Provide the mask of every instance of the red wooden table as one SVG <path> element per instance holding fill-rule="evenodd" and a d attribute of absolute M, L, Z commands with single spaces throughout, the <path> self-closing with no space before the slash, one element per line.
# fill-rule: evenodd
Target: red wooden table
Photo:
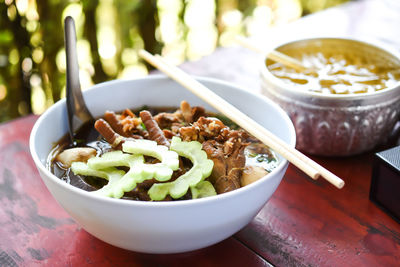
<path fill-rule="evenodd" d="M 42 182 L 30 156 L 28 143 L 30 131 L 37 117 L 32 115 L 0 125 L 0 266 L 83 266 L 87 265 L 104 266 L 266 266 L 272 264 L 278 266 L 400 266 L 400 225 L 373 204 L 368 198 L 371 176 L 373 152 L 346 158 L 312 158 L 345 180 L 346 186 L 340 191 L 323 180 L 312 181 L 291 164 L 282 182 L 273 196 L 251 223 L 232 237 L 211 247 L 187 253 L 168 255 L 141 254 L 116 248 L 93 237 L 76 224 L 51 196 Z M 400 18 L 394 10 L 400 11 L 400 6 L 389 1 L 372 0 L 355 2 L 304 18 L 292 25 L 281 28 L 279 33 L 289 33 L 304 29 L 305 36 L 312 30 L 318 33 L 317 22 L 325 27 L 325 34 L 363 34 L 368 27 L 370 36 L 396 45 L 400 45 L 400 36 L 396 36 Z M 185 63 L 182 67 L 190 73 L 215 77 L 235 82 L 255 91 L 259 90 L 257 65 L 260 58 L 253 53 L 240 48 L 224 48 L 197 62 Z M 385 31 L 373 31 L 375 26 L 382 22 L 383 16 L 387 24 Z M 358 14 L 355 20 L 350 20 L 357 10 Z"/>

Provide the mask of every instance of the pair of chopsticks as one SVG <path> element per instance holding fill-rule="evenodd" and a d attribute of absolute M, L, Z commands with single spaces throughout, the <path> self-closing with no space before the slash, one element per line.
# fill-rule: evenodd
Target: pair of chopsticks
<path fill-rule="evenodd" d="M 344 186 L 344 181 L 337 176 L 326 169 L 297 150 L 291 147 L 279 138 L 273 134 L 229 103 L 183 71 L 176 67 L 169 64 L 159 55 L 153 55 L 144 50 L 140 50 L 139 55 L 152 65 L 163 72 L 177 82 L 220 112 L 265 144 L 281 155 L 304 172 L 314 180 L 321 176 L 339 189 Z"/>
<path fill-rule="evenodd" d="M 266 56 L 268 58 L 272 60 L 280 63 L 284 65 L 285 66 L 292 68 L 298 71 L 303 72 L 309 69 L 310 68 L 305 67 L 300 61 L 294 58 L 280 52 L 276 50 L 273 50 L 267 51 L 257 46 L 251 42 L 246 38 L 242 36 L 236 36 L 235 39 L 237 43 L 244 47 Z"/>

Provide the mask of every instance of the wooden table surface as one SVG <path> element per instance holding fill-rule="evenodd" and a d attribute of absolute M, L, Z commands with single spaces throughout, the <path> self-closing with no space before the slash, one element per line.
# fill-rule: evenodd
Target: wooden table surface
<path fill-rule="evenodd" d="M 270 200 L 251 223 L 233 236 L 213 246 L 188 253 L 165 255 L 140 254 L 111 246 L 93 237 L 76 224 L 52 197 L 41 180 L 29 152 L 29 134 L 37 117 L 32 115 L 0 125 L 0 266 L 173 266 L 277 266 L 400 266 L 400 225 L 373 204 L 368 197 L 371 178 L 372 160 L 374 151 L 353 157 L 341 158 L 311 157 L 315 160 L 344 179 L 347 185 L 340 191 L 323 180 L 313 181 L 291 164 L 281 184 Z M 270 31 L 274 41 L 316 35 L 347 35 L 378 40 L 400 49 L 400 36 L 397 28 L 400 23 L 400 2 L 392 1 L 367 0 L 358 1 L 309 16 L 293 23 Z M 260 63 L 259 56 L 242 48 L 220 48 L 211 55 L 196 62 L 187 62 L 181 67 L 192 74 L 215 77 L 237 83 L 253 91 L 259 92 L 258 67 Z"/>

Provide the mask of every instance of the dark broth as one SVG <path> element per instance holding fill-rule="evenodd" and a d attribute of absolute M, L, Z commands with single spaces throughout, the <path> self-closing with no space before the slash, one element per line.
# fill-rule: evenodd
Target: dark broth
<path fill-rule="evenodd" d="M 59 140 L 49 155 L 47 162 L 47 167 L 52 173 L 65 182 L 86 191 L 94 191 L 99 189 L 106 185 L 108 181 L 100 178 L 88 176 L 75 175 L 70 168 L 66 169 L 56 160 L 56 156 L 64 150 L 73 146 L 68 135 L 66 135 L 60 140 Z M 246 166 L 258 166 L 263 168 L 269 173 L 279 164 L 276 155 L 269 148 L 253 137 L 249 137 L 246 141 L 250 144 L 245 148 Z M 100 136 L 98 140 L 87 142 L 81 139 L 75 143 L 79 147 L 90 147 L 95 149 L 98 157 L 112 149 L 111 145 Z M 163 112 L 173 112 L 179 108 L 174 107 L 152 107 L 144 106 L 133 111 L 136 115 L 142 110 L 147 110 L 153 115 Z M 220 114 L 216 114 L 208 112 L 206 116 L 215 117 L 222 121 L 225 125 L 232 129 L 241 129 L 235 124 L 225 116 Z M 89 122 L 91 125 L 83 125 L 77 132 L 75 136 L 85 136 L 91 128 L 93 122 Z M 137 192 L 133 193 L 128 192 L 124 195 L 123 199 L 139 200 Z M 187 159 L 180 157 L 184 164 L 185 172 L 192 168 L 192 163 Z M 174 171 L 172 179 L 180 176 L 182 170 Z M 190 192 L 180 199 L 191 199 Z M 146 162 L 150 162 L 155 159 L 145 156 Z M 140 190 L 146 187 L 146 181 L 142 183 Z M 126 169 L 120 168 L 126 171 Z"/>

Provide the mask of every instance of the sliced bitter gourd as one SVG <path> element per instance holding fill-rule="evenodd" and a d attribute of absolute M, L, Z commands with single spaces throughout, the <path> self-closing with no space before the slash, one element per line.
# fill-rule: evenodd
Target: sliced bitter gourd
<path fill-rule="evenodd" d="M 149 195 L 152 200 L 163 200 L 168 194 L 175 199 L 179 198 L 186 194 L 189 187 L 194 187 L 197 185 L 211 174 L 213 166 L 213 161 L 208 159 L 206 153 L 202 149 L 202 144 L 196 141 L 186 142 L 182 142 L 180 138 L 176 137 L 173 137 L 171 143 L 170 149 L 183 157 L 190 159 L 193 165 L 189 171 L 179 177 L 175 181 L 164 183 L 157 183 L 152 186 L 148 192 Z"/>
<path fill-rule="evenodd" d="M 144 140 L 139 140 L 135 141 L 129 141 L 124 143 L 122 147 L 123 151 L 128 153 L 145 155 L 153 157 L 159 159 L 160 163 L 151 164 L 147 164 L 143 167 L 148 172 L 154 171 L 154 179 L 161 181 L 165 181 L 170 179 L 173 171 L 179 169 L 179 163 L 178 154 L 173 151 L 169 151 L 167 147 L 162 145 L 157 145 L 156 141 Z"/>
<path fill-rule="evenodd" d="M 203 180 L 211 174 L 213 166 L 212 160 L 207 159 L 207 154 L 202 150 L 202 146 L 198 141 L 186 142 L 182 142 L 180 138 L 174 137 L 171 143 L 171 152 L 164 146 L 159 146 L 153 141 L 146 140 L 128 141 L 123 144 L 123 151 L 135 154 L 130 154 L 119 151 L 108 152 L 99 157 L 89 159 L 87 163 L 79 162 L 72 163 L 71 169 L 75 174 L 100 177 L 109 181 L 109 183 L 101 189 L 93 192 L 93 193 L 116 198 L 121 198 L 125 192 L 129 192 L 135 188 L 137 184 L 145 180 L 154 178 L 158 181 L 162 182 L 170 179 L 174 170 L 179 168 L 178 154 L 191 160 L 194 166 L 187 172 L 172 182 L 154 184 L 148 192 L 149 195 L 152 200 L 163 200 L 168 194 L 175 199 L 183 196 L 190 187 L 193 198 L 199 198 L 214 195 L 216 195 L 215 189 L 210 182 Z M 160 163 L 152 164 L 145 164 L 143 155 L 151 156 L 160 160 Z M 130 167 L 127 173 L 114 167 Z"/>
<path fill-rule="evenodd" d="M 136 155 L 128 154 L 121 151 L 116 151 L 108 152 L 99 157 L 92 158 L 88 160 L 87 164 L 81 163 L 77 165 L 73 163 L 72 171 L 76 174 L 85 175 L 97 176 L 109 180 L 107 174 L 111 168 L 124 166 L 129 168 L 128 172 L 115 182 L 107 184 L 105 190 L 102 189 L 95 191 L 106 196 L 117 198 L 121 198 L 125 192 L 129 192 L 135 188 L 137 184 L 149 179 L 154 178 L 159 181 L 166 181 L 170 179 L 174 170 L 179 168 L 178 154 L 172 151 L 168 151 L 168 147 L 158 146 L 155 142 L 146 140 L 133 141 L 125 142 L 123 148 L 132 152 L 136 151 L 141 153 Z M 160 163 L 152 164 L 145 164 L 143 155 L 151 156 L 160 160 Z"/>
<path fill-rule="evenodd" d="M 192 198 L 194 199 L 207 197 L 216 195 L 217 194 L 215 189 L 212 184 L 208 181 L 200 181 L 196 186 L 192 186 L 191 188 Z"/>
<path fill-rule="evenodd" d="M 73 162 L 71 166 L 71 170 L 76 174 L 81 175 L 99 177 L 108 180 L 108 184 L 98 190 L 92 192 L 104 196 L 112 197 L 113 195 L 112 191 L 116 185 L 121 179 L 125 174 L 125 172 L 117 169 L 113 167 L 109 167 L 101 170 L 92 169 L 86 164 L 82 162 Z"/>

